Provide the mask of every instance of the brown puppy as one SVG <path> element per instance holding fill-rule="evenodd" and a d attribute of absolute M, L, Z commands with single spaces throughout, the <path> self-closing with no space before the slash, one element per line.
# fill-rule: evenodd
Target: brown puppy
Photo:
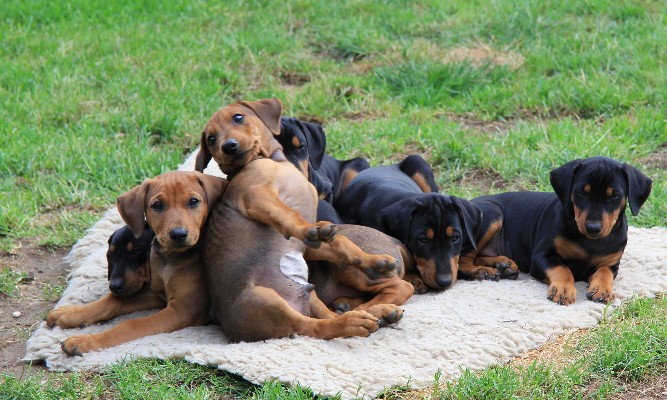
<path fill-rule="evenodd" d="M 63 351 L 70 355 L 80 355 L 87 352 L 110 347 L 153 334 L 170 332 L 190 326 L 202 325 L 207 321 L 209 304 L 201 261 L 200 240 L 209 210 L 220 198 L 226 186 L 226 180 L 196 172 L 174 171 L 152 178 L 117 198 L 117 207 L 123 219 L 137 239 L 142 235 L 146 223 L 155 233 L 150 255 L 150 285 L 128 299 L 110 295 L 87 305 L 67 305 L 50 312 L 46 319 L 48 326 L 66 328 L 82 327 L 135 311 L 162 308 L 159 312 L 146 317 L 127 320 L 101 333 L 68 337 L 62 344 Z"/>
<path fill-rule="evenodd" d="M 224 107 L 211 118 L 203 131 L 197 169 L 202 170 L 213 156 L 230 181 L 224 197 L 213 210 L 207 228 L 204 246 L 204 261 L 214 314 L 227 336 L 236 341 L 254 341 L 288 336 L 295 333 L 324 339 L 349 336 L 366 336 L 378 329 L 379 317 L 391 322 L 399 319 L 401 310 L 392 305 L 382 305 L 366 311 L 355 311 L 338 316 L 326 308 L 313 291 L 313 285 L 308 283 L 308 269 L 304 259 L 323 259 L 380 271 L 396 268 L 393 257 L 366 254 L 343 235 L 335 235 L 333 225 L 326 221 L 315 223 L 318 196 L 315 189 L 297 169 L 287 161 L 275 136 L 280 133 L 281 102 L 275 98 L 253 102 L 241 102 Z"/>

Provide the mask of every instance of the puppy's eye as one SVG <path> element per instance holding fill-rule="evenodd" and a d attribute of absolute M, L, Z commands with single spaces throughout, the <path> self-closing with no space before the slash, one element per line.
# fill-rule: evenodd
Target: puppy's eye
<path fill-rule="evenodd" d="M 234 114 L 232 118 L 233 123 L 236 124 L 241 124 L 244 120 L 244 116 L 240 114 Z"/>
<path fill-rule="evenodd" d="M 417 239 L 420 244 L 427 244 L 429 242 L 428 238 L 424 235 L 420 235 Z"/>
<path fill-rule="evenodd" d="M 193 198 L 190 199 L 188 204 L 189 204 L 190 207 L 195 207 L 199 205 L 200 201 L 199 199 L 193 197 Z"/>
<path fill-rule="evenodd" d="M 580 198 L 585 198 L 587 195 L 588 194 L 582 191 L 575 191 L 575 196 L 576 196 Z"/>
<path fill-rule="evenodd" d="M 460 241 L 460 237 L 459 235 L 455 235 L 451 237 L 450 240 L 451 243 L 458 243 Z"/>
<path fill-rule="evenodd" d="M 151 204 L 151 208 L 155 211 L 162 211 L 163 207 L 163 205 L 159 200 L 157 201 L 156 201 Z"/>
<path fill-rule="evenodd" d="M 210 146 L 214 146 L 216 142 L 216 137 L 214 136 L 208 136 L 207 139 L 207 141 Z"/>
<path fill-rule="evenodd" d="M 620 197 L 620 193 L 618 191 L 614 190 L 608 197 L 610 199 L 614 200 L 619 198 Z"/>

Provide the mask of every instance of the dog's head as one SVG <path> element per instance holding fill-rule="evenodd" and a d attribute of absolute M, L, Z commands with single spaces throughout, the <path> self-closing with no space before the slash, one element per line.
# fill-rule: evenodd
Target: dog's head
<path fill-rule="evenodd" d="M 143 236 L 146 224 L 154 231 L 156 239 L 164 252 L 175 252 L 184 251 L 197 244 L 209 211 L 222 195 L 227 184 L 225 179 L 196 172 L 172 171 L 144 181 L 143 183 L 118 197 L 116 204 L 121 216 L 136 238 Z"/>
<path fill-rule="evenodd" d="M 195 169 L 200 172 L 204 170 L 212 157 L 219 165 L 221 170 L 227 174 L 233 174 L 250 162 L 258 158 L 268 158 L 281 148 L 275 137 L 280 134 L 280 119 L 282 111 L 282 103 L 277 99 L 272 98 L 251 102 L 238 102 L 224 107 L 214 114 L 207 123 L 201 136 L 200 147 L 195 164 Z"/>
<path fill-rule="evenodd" d="M 151 248 L 151 244 L 155 235 L 149 227 L 146 226 L 141 236 L 137 239 L 127 225 L 115 231 L 109 238 L 107 255 L 109 288 L 114 295 L 124 298 L 129 297 L 137 293 L 150 284 L 150 272 L 149 259 Z"/>
<path fill-rule="evenodd" d="M 316 171 L 320 168 L 325 151 L 326 145 L 326 137 L 322 126 L 316 123 L 307 122 L 303 122 L 295 118 L 289 118 L 283 117 L 281 120 L 281 130 L 277 138 L 282 147 L 286 158 L 294 165 L 309 179 L 309 165 Z"/>
<path fill-rule="evenodd" d="M 464 240 L 469 240 L 474 245 L 475 230 L 481 215 L 481 210 L 475 205 L 466 200 L 450 196 L 434 193 L 430 193 L 404 199 L 380 211 L 381 224 L 385 226 L 385 231 L 405 244 L 414 257 L 420 274 L 428 286 L 437 289 L 444 289 L 452 285 L 456 281 L 458 270 L 458 262 L 462 246 Z"/>
<path fill-rule="evenodd" d="M 617 224 L 625 217 L 626 199 L 633 215 L 637 215 L 641 207 L 647 199 L 651 191 L 652 181 L 634 167 L 606 157 L 593 157 L 586 159 L 578 159 L 567 163 L 551 172 L 550 177 L 551 183 L 564 208 L 573 215 L 578 231 L 583 235 L 591 239 L 603 238 L 609 235 Z"/>

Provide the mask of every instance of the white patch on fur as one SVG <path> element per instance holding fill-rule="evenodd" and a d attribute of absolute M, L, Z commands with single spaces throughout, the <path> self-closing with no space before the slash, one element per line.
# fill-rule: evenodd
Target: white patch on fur
<path fill-rule="evenodd" d="M 289 278 L 302 285 L 308 285 L 308 267 L 302 253 L 298 251 L 292 251 L 282 256 L 280 262 L 280 268 L 282 273 Z"/>

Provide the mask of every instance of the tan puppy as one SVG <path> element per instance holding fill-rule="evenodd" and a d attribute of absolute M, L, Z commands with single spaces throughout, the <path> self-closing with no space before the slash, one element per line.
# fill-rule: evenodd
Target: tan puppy
<path fill-rule="evenodd" d="M 67 305 L 50 312 L 46 319 L 48 326 L 66 328 L 82 327 L 135 311 L 162 308 L 159 312 L 145 317 L 127 320 L 104 332 L 69 337 L 62 344 L 63 351 L 70 355 L 80 355 L 84 353 L 114 346 L 149 335 L 174 331 L 190 326 L 203 325 L 208 319 L 209 301 L 202 265 L 200 249 L 201 235 L 210 209 L 220 198 L 227 184 L 227 180 L 195 172 L 174 171 L 166 173 L 145 182 L 117 198 L 117 207 L 123 219 L 136 237 L 143 235 L 145 222 L 155 233 L 150 256 L 150 285 L 130 298 L 123 298 L 110 294 L 95 302 L 84 305 Z"/>
<path fill-rule="evenodd" d="M 230 179 L 225 196 L 212 212 L 207 229 L 204 247 L 204 262 L 212 303 L 212 310 L 227 335 L 235 341 L 254 341 L 287 336 L 294 333 L 320 338 L 352 336 L 366 336 L 378 329 L 380 317 L 392 323 L 400 318 L 401 310 L 395 305 L 385 305 L 364 311 L 355 311 L 338 316 L 327 308 L 317 297 L 308 281 L 308 269 L 302 254 L 308 259 L 324 259 L 379 271 L 395 268 L 395 258 L 385 255 L 368 255 L 342 235 L 335 235 L 334 226 L 328 222 L 316 222 L 317 191 L 298 170 L 286 160 L 275 137 L 280 131 L 281 103 L 276 99 L 266 99 L 255 102 L 241 102 L 224 107 L 209 120 L 202 134 L 201 146 L 196 168 L 202 171 L 213 157 Z"/>

